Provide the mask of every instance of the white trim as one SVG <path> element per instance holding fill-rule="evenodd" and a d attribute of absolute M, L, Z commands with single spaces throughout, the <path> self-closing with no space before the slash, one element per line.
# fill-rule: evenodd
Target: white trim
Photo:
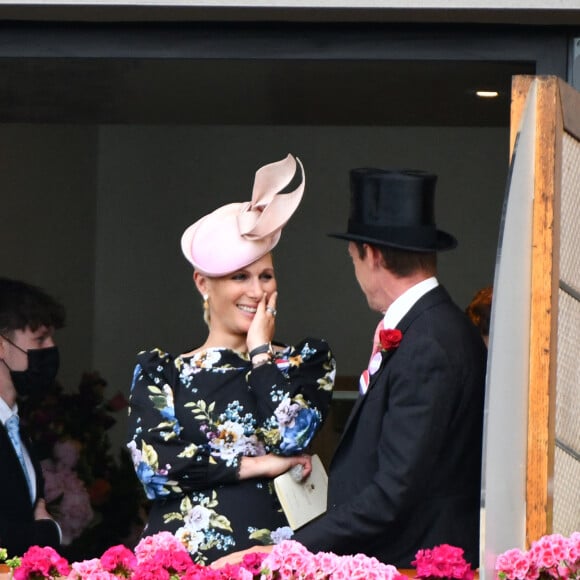
<path fill-rule="evenodd" d="M 69 6 L 86 7 L 105 6 L 126 7 L 175 7 L 226 8 L 279 8 L 290 9 L 294 8 L 341 9 L 359 10 L 364 9 L 401 10 L 409 11 L 430 9 L 441 10 L 482 10 L 486 11 L 523 10 L 548 10 L 552 11 L 565 10 L 580 10 L 580 0 L 408 0 L 404 1 L 382 0 L 121 0 L 0 0 L 0 5 L 13 6 Z"/>

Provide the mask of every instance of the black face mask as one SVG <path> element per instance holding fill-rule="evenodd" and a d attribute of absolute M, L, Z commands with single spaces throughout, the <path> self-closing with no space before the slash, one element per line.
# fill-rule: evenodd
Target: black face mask
<path fill-rule="evenodd" d="M 14 371 L 3 361 L 9 370 L 14 387 L 19 395 L 27 395 L 40 390 L 50 387 L 56 378 L 59 366 L 59 352 L 57 346 L 37 349 L 24 350 L 5 337 L 4 337 L 9 343 L 28 355 L 28 368 L 23 371 Z"/>

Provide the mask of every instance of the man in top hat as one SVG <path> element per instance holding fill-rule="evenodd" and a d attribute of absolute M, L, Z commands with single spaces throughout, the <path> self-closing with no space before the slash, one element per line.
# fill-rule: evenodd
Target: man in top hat
<path fill-rule="evenodd" d="M 351 170 L 351 211 L 347 233 L 332 235 L 349 241 L 348 250 L 354 265 L 355 275 L 371 309 L 381 313 L 369 366 L 362 374 L 359 394 L 329 468 L 328 512 L 296 532 L 294 538 L 312 551 L 332 551 L 339 554 L 363 553 L 401 568 L 409 568 L 418 550 L 446 543 L 463 548 L 466 560 L 477 567 L 479 556 L 480 483 L 486 350 L 479 332 L 437 281 L 436 252 L 455 248 L 456 238 L 436 228 L 434 217 L 435 175 L 417 171 L 391 171 L 367 168 Z"/>

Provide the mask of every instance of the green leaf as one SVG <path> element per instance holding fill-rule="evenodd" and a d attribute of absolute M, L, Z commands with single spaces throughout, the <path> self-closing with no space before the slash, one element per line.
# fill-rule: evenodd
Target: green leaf
<path fill-rule="evenodd" d="M 210 516 L 210 523 L 212 527 L 219 528 L 227 531 L 232 532 L 231 524 L 228 518 L 222 515 L 216 515 L 218 514 Z"/>
<path fill-rule="evenodd" d="M 260 529 L 256 530 L 249 535 L 250 539 L 257 540 L 263 544 L 268 545 L 272 543 L 271 536 L 271 531 L 267 529 Z"/>

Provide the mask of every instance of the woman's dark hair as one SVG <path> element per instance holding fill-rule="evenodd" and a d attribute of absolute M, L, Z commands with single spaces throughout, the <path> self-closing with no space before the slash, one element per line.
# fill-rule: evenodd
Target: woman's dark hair
<path fill-rule="evenodd" d="M 478 328 L 483 336 L 489 336 L 491 313 L 491 309 L 493 290 L 492 286 L 482 288 L 478 291 L 466 309 L 466 313 L 471 320 Z"/>
<path fill-rule="evenodd" d="M 11 332 L 15 330 L 23 330 L 27 327 L 34 331 L 42 326 L 51 327 L 56 329 L 64 327 L 65 321 L 65 311 L 63 306 L 40 288 L 25 282 L 0 277 L 0 332 Z"/>

